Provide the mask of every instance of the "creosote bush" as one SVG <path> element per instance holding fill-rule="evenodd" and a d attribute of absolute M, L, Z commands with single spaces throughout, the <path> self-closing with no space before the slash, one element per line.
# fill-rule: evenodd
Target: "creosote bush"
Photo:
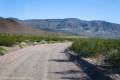
<path fill-rule="evenodd" d="M 12 46 L 16 44 L 20 44 L 21 42 L 32 43 L 37 42 L 38 43 L 44 40 L 44 41 L 48 42 L 52 41 L 57 42 L 57 41 L 61 42 L 65 40 L 72 40 L 72 38 L 68 38 L 56 36 L 41 36 L 27 35 L 14 35 L 4 34 L 0 34 L 0 46 Z"/>
<path fill-rule="evenodd" d="M 72 46 L 69 48 L 72 50 L 76 53 L 81 57 L 94 57 L 100 55 L 106 56 L 104 57 L 106 58 L 105 61 L 113 66 L 120 66 L 120 40 L 110 39 L 76 39 L 75 41 L 74 39 Z"/>
<path fill-rule="evenodd" d="M 0 55 L 4 55 L 6 53 L 7 49 L 3 47 L 0 47 Z"/>
<path fill-rule="evenodd" d="M 111 65 L 114 65 L 114 67 L 120 67 L 120 49 L 112 49 L 107 53 L 106 58 L 106 60 L 105 61 Z"/>

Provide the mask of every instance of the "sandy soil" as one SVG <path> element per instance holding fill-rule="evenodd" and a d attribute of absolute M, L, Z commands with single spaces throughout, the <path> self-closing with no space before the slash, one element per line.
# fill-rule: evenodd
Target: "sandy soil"
<path fill-rule="evenodd" d="M 0 57 L 0 80 L 86 80 L 90 78 L 84 72 L 84 71 L 76 66 L 73 62 L 69 61 L 67 57 L 64 53 L 64 51 L 67 47 L 71 45 L 71 43 L 67 42 L 66 43 L 62 43 L 48 44 L 43 44 L 39 45 L 29 46 L 25 48 L 10 52 L 8 52 L 10 53 Z"/>

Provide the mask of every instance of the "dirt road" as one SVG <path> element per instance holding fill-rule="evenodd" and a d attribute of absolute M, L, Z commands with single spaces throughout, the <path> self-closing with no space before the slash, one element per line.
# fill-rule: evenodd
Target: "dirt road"
<path fill-rule="evenodd" d="M 66 42 L 68 43 L 64 43 L 46 44 L 37 45 L 26 47 L 26 48 L 15 51 L 1 57 L 0 58 L 0 80 L 87 80 L 88 77 L 87 76 L 83 71 L 72 62 L 70 61 L 69 60 L 65 54 L 64 51 L 67 47 L 71 45 L 71 43 Z"/>

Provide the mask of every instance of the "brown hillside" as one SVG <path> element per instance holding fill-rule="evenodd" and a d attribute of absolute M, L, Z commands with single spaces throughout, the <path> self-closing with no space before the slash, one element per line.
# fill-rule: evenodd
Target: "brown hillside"
<path fill-rule="evenodd" d="M 27 27 L 30 25 L 27 25 L 21 22 L 15 21 L 17 20 L 10 19 L 6 19 L 2 18 L 4 19 L 0 19 L 0 33 L 4 33 L 13 34 L 26 34 L 39 35 L 43 35 L 41 36 L 48 35 L 60 35 L 60 33 L 49 32 L 47 31 L 42 30 L 38 29 L 40 30 L 36 29 L 31 28 L 33 27 Z"/>

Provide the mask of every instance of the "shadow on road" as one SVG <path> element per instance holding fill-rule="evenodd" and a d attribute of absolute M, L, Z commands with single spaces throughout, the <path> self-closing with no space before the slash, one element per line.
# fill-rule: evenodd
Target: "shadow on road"
<path fill-rule="evenodd" d="M 89 78 L 85 76 L 86 75 L 82 73 L 84 72 L 78 68 L 78 70 L 72 69 L 67 68 L 69 69 L 61 71 L 51 72 L 47 72 L 50 73 L 60 75 L 60 79 L 67 80 L 92 80 L 90 79 Z M 59 62 L 62 63 L 66 63 L 64 64 L 71 62 L 69 63 L 73 63 L 73 59 L 71 59 L 67 57 L 68 58 L 62 59 L 57 58 L 59 59 L 50 59 L 49 61 Z M 64 52 L 60 52 L 64 54 L 66 53 Z M 78 66 L 77 65 L 77 67 L 78 67 Z M 62 67 L 61 66 L 61 68 L 62 68 Z"/>
<path fill-rule="evenodd" d="M 113 80 L 111 78 L 104 73 L 104 71 L 98 68 L 94 65 L 81 58 L 78 56 L 72 55 L 74 54 L 68 53 L 70 52 L 66 49 L 64 52 L 69 59 L 70 60 L 76 64 L 79 68 L 82 68 L 85 73 L 93 80 Z"/>
<path fill-rule="evenodd" d="M 67 80 L 65 79 L 70 80 L 89 80 L 85 78 L 87 77 L 63 77 L 60 79 L 64 79 Z"/>
<path fill-rule="evenodd" d="M 62 62 L 71 62 L 75 64 L 75 65 L 81 69 L 82 69 L 82 71 L 76 70 L 70 70 L 59 72 L 49 72 L 52 73 L 62 75 L 63 75 L 61 78 L 61 79 L 68 80 L 113 80 L 105 74 L 104 75 L 104 71 L 103 71 L 92 64 L 86 61 L 78 56 L 72 54 L 68 52 L 67 48 L 64 52 L 60 52 L 63 53 L 68 57 L 68 60 L 62 59 L 52 59 L 48 61 Z M 72 74 L 81 74 L 83 71 L 87 74 L 90 79 L 89 79 L 85 77 L 72 77 L 74 76 L 70 77 L 64 77 L 64 75 Z"/>
<path fill-rule="evenodd" d="M 49 61 L 61 62 L 72 62 L 70 60 L 66 60 L 60 59 L 50 59 Z"/>
<path fill-rule="evenodd" d="M 75 70 L 67 70 L 67 71 L 55 72 L 52 73 L 58 74 L 62 74 L 63 75 L 68 74 L 72 74 L 81 73 L 81 71 Z"/>

